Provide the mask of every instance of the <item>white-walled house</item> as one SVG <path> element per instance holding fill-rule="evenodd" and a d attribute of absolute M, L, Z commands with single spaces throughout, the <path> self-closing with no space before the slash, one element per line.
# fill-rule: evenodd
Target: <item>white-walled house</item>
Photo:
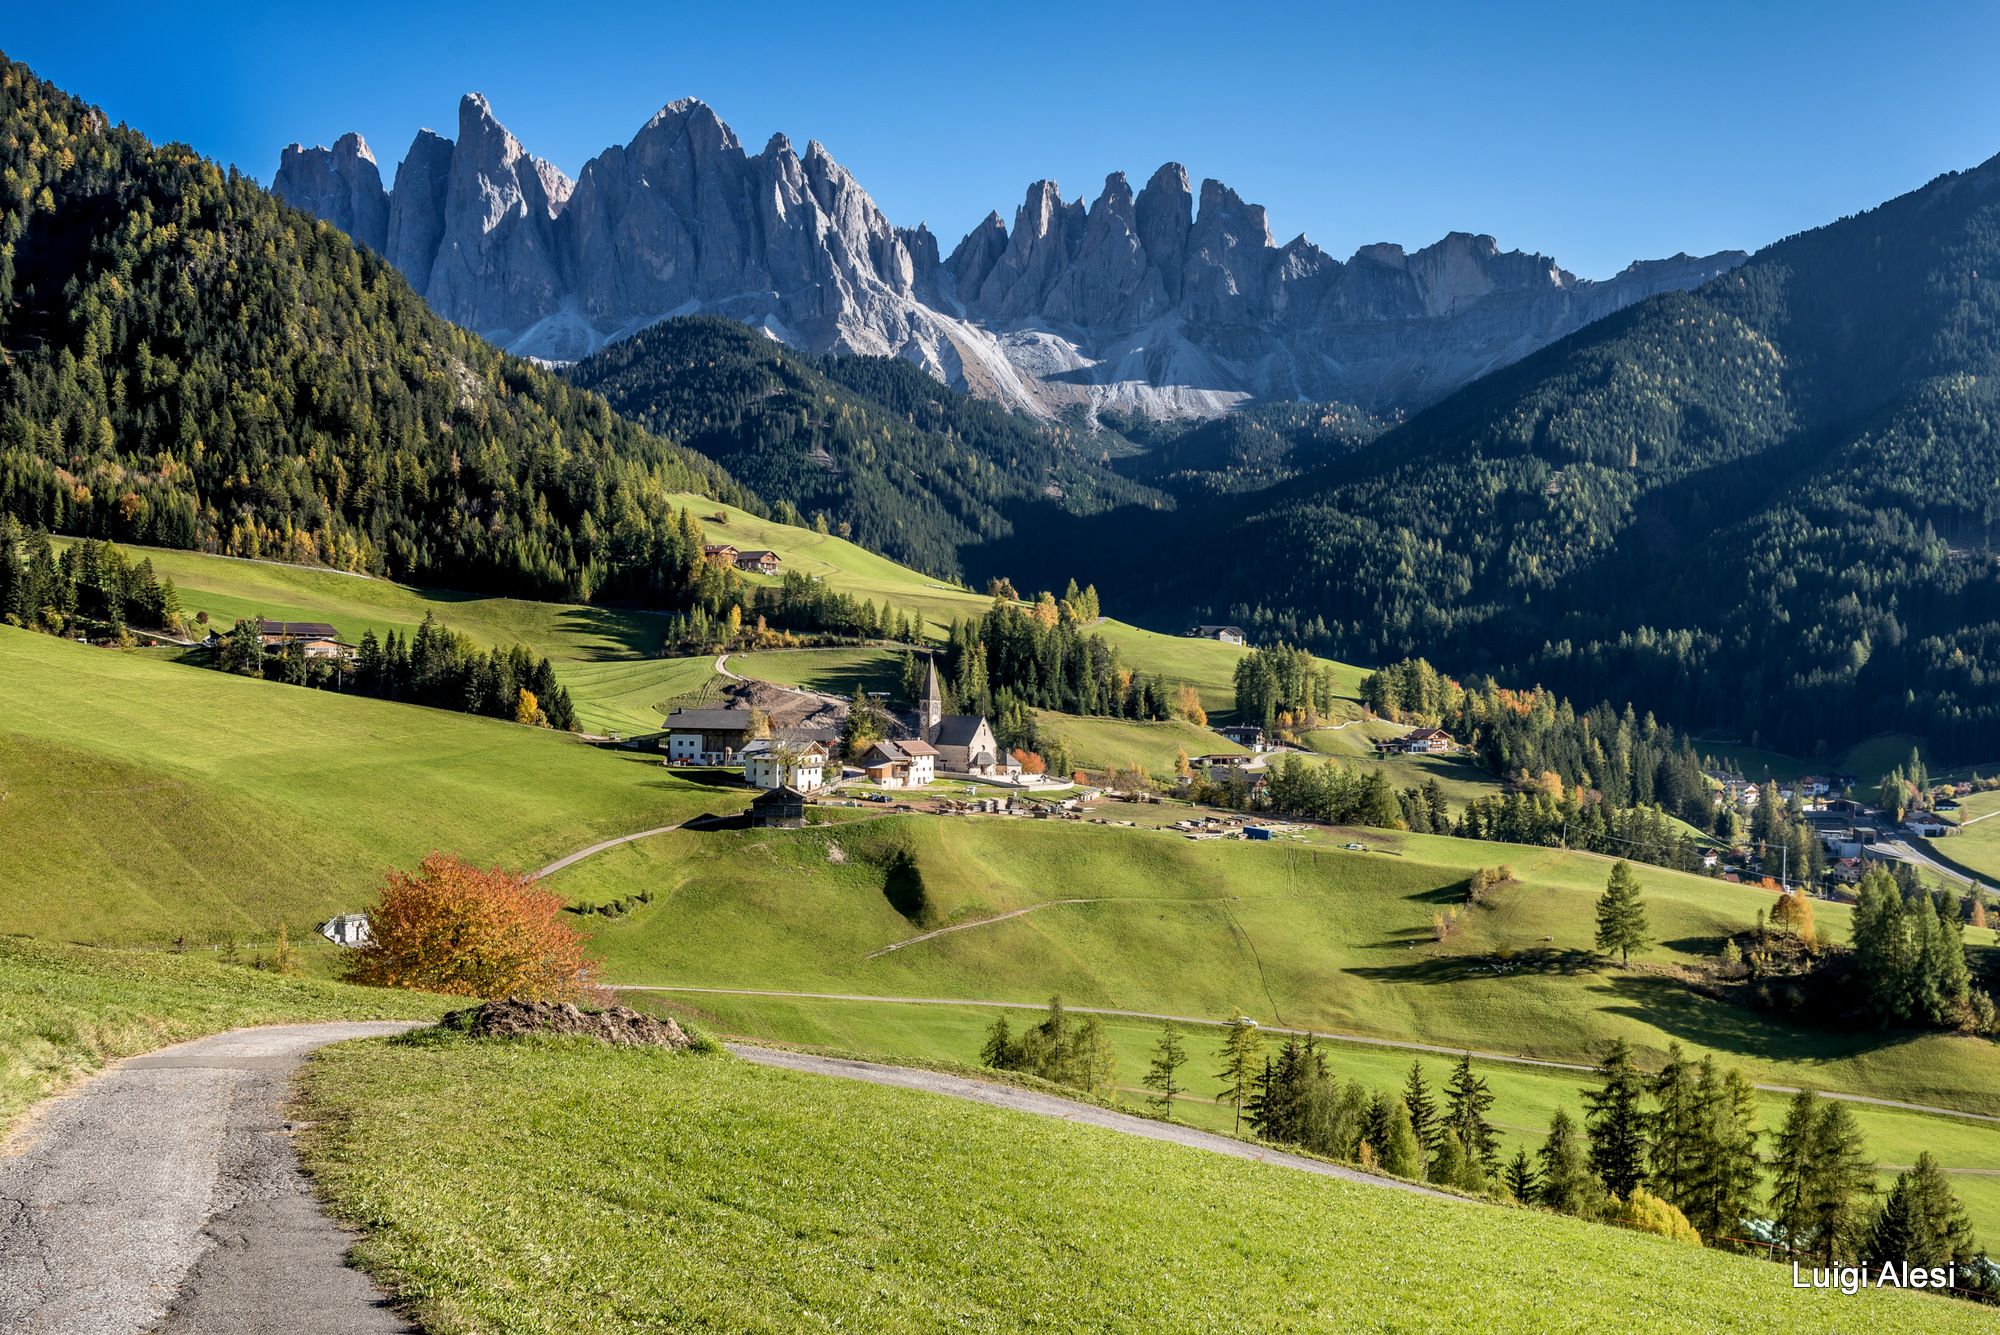
<path fill-rule="evenodd" d="M 762 789 L 791 788 L 802 793 L 815 791 L 825 784 L 824 772 L 828 761 L 827 749 L 816 741 L 797 743 L 760 739 L 747 742 L 740 752 L 747 784 Z"/>

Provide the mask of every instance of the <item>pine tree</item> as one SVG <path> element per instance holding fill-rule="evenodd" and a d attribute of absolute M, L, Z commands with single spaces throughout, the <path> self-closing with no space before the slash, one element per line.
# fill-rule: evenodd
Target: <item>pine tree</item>
<path fill-rule="evenodd" d="M 1599 1089 L 1582 1091 L 1586 1112 L 1590 1165 L 1608 1191 L 1624 1200 L 1643 1182 L 1646 1150 L 1646 1119 L 1641 1107 L 1643 1079 L 1631 1064 L 1629 1048 L 1621 1038 L 1612 1042 L 1598 1069 L 1604 1083 Z"/>
<path fill-rule="evenodd" d="M 1875 1166 L 1866 1156 L 1862 1137 L 1845 1102 L 1825 1101 L 1817 1120 L 1811 1143 L 1815 1188 L 1811 1215 L 1819 1259 L 1823 1265 L 1832 1265 L 1837 1257 L 1847 1255 L 1859 1240 L 1866 1221 L 1865 1204 L 1874 1191 Z"/>
<path fill-rule="evenodd" d="M 1226 1028 L 1220 1056 L 1223 1065 L 1216 1078 L 1223 1084 L 1217 1100 L 1232 1102 L 1235 1110 L 1235 1131 L 1240 1134 L 1245 1104 L 1260 1067 L 1264 1043 L 1263 1035 L 1256 1023 L 1248 1017 L 1240 1014 L 1231 1020 Z"/>
<path fill-rule="evenodd" d="M 981 1063 L 986 1067 L 999 1070 L 1015 1069 L 1018 1059 L 1018 1052 L 1012 1036 L 1007 1017 L 1003 1014 L 995 1018 L 980 1052 Z"/>
<path fill-rule="evenodd" d="M 1681 1207 L 1692 1225 L 1707 1239 L 1735 1235 L 1752 1208 L 1759 1185 L 1760 1161 L 1757 1149 L 1756 1092 L 1738 1070 L 1719 1072 L 1712 1058 L 1705 1057 L 1701 1063 L 1696 1094 L 1703 1152 L 1695 1167 L 1689 1202 Z"/>
<path fill-rule="evenodd" d="M 1588 1147 L 1566 1109 L 1558 1108 L 1551 1120 L 1549 1133 L 1538 1153 L 1540 1179 L 1536 1199 L 1542 1205 L 1562 1213 L 1587 1217 L 1596 1213 L 1604 1193 L 1604 1187 L 1590 1167 Z"/>
<path fill-rule="evenodd" d="M 1596 949 L 1605 953 L 1618 952 L 1622 963 L 1629 964 L 1630 951 L 1644 948 L 1649 942 L 1647 922 L 1638 884 L 1627 861 L 1621 860 L 1613 866 L 1604 893 L 1596 903 Z"/>
<path fill-rule="evenodd" d="M 1819 1115 L 1820 1101 L 1814 1090 L 1802 1089 L 1791 1098 L 1784 1122 L 1775 1136 L 1770 1163 L 1771 1182 L 1769 1207 L 1779 1239 L 1790 1255 L 1806 1250 L 1811 1238 L 1813 1200 L 1815 1187 L 1812 1136 Z"/>
<path fill-rule="evenodd" d="M 1382 1171 L 1396 1177 L 1415 1180 L 1423 1177 L 1424 1155 L 1411 1126 L 1408 1111 L 1400 1101 L 1387 1094 L 1378 1095 L 1376 1106 L 1381 1124 L 1380 1141 L 1373 1142 L 1377 1163 Z"/>
<path fill-rule="evenodd" d="M 1510 1197 L 1520 1203 L 1531 1203 L 1536 1199 L 1539 1182 L 1539 1177 L 1525 1147 L 1518 1147 L 1515 1154 L 1505 1167 L 1503 1180 Z"/>
<path fill-rule="evenodd" d="M 1954 1264 L 1969 1266 L 1980 1253 L 1968 1215 L 1933 1153 L 1922 1151 L 1911 1168 L 1899 1174 L 1893 1191 L 1906 1195 L 1911 1223 L 1912 1244 L 1909 1253 L 1897 1254 L 1877 1249 L 1873 1235 L 1863 1258 L 1873 1263 L 1900 1259 L 1923 1265 Z"/>
<path fill-rule="evenodd" d="M 1648 1181 L 1654 1193 L 1685 1213 L 1694 1197 L 1694 1185 L 1701 1166 L 1710 1152 L 1698 1092 L 1696 1072 L 1677 1042 L 1669 1043 L 1667 1064 L 1649 1082 L 1655 1108 L 1648 1116 Z"/>
<path fill-rule="evenodd" d="M 1461 1056 L 1447 1084 L 1447 1106 L 1443 1121 L 1445 1133 L 1458 1139 L 1474 1163 L 1484 1171 L 1494 1165 L 1498 1142 L 1497 1133 L 1486 1116 L 1495 1100 L 1485 1080 L 1474 1073 L 1469 1053 Z"/>
<path fill-rule="evenodd" d="M 1150 1102 L 1161 1115 L 1171 1120 L 1173 1101 L 1185 1088 L 1178 1083 L 1178 1074 L 1187 1059 L 1180 1032 L 1177 1026 L 1169 1022 L 1164 1025 L 1142 1084 L 1157 1092 Z"/>
<path fill-rule="evenodd" d="M 1439 1133 L 1436 1104 L 1425 1079 L 1420 1061 L 1413 1061 L 1406 1082 L 1402 1098 L 1409 1115 L 1413 1131 L 1426 1156 L 1435 1150 Z"/>

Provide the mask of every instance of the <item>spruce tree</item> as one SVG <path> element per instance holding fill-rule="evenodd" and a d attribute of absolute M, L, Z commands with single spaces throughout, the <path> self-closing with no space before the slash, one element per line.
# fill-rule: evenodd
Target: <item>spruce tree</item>
<path fill-rule="evenodd" d="M 1622 964 L 1629 964 L 1630 951 L 1644 948 L 1649 942 L 1647 921 L 1637 881 L 1627 861 L 1620 860 L 1612 868 L 1605 891 L 1596 904 L 1596 945 L 1598 950 L 1607 954 L 1617 952 Z"/>
<path fill-rule="evenodd" d="M 1539 1182 L 1539 1177 L 1525 1147 L 1519 1147 L 1505 1168 L 1503 1180 L 1509 1194 L 1515 1201 L 1526 1204 L 1535 1201 Z"/>
<path fill-rule="evenodd" d="M 1551 1120 L 1549 1133 L 1537 1155 L 1540 1171 L 1536 1200 L 1543 1206 L 1562 1213 L 1587 1217 L 1597 1212 L 1604 1192 L 1603 1186 L 1590 1166 L 1588 1147 L 1566 1109 L 1558 1108 Z"/>
<path fill-rule="evenodd" d="M 1483 1170 L 1492 1168 L 1497 1153 L 1498 1135 L 1487 1117 L 1494 1100 L 1485 1080 L 1474 1073 L 1469 1053 L 1461 1056 L 1447 1084 L 1447 1106 L 1443 1122 L 1445 1133 L 1458 1138 L 1473 1161 Z"/>
<path fill-rule="evenodd" d="M 1163 1116 L 1171 1119 L 1173 1102 L 1176 1096 L 1184 1091 L 1178 1080 L 1178 1074 L 1187 1059 L 1180 1032 L 1177 1026 L 1170 1022 L 1164 1024 L 1143 1082 L 1146 1087 L 1155 1091 L 1155 1096 L 1148 1101 Z"/>
<path fill-rule="evenodd" d="M 1632 1191 L 1644 1182 L 1646 1149 L 1646 1116 L 1642 1109 L 1643 1079 L 1631 1063 L 1629 1048 L 1622 1039 L 1613 1041 L 1598 1069 L 1604 1083 L 1598 1089 L 1581 1091 L 1586 1111 L 1590 1166 L 1608 1191 L 1621 1199 L 1629 1199 Z"/>
<path fill-rule="evenodd" d="M 1667 1064 L 1649 1082 L 1655 1108 L 1648 1116 L 1648 1181 L 1653 1193 L 1686 1213 L 1694 1197 L 1694 1185 L 1700 1168 L 1710 1152 L 1698 1094 L 1696 1070 L 1686 1058 L 1677 1041 L 1669 1043 Z"/>
<path fill-rule="evenodd" d="M 1811 1212 L 1817 1255 L 1822 1265 L 1832 1265 L 1838 1257 L 1846 1256 L 1861 1241 L 1866 1222 L 1866 1202 L 1874 1192 L 1875 1166 L 1866 1156 L 1862 1137 L 1845 1102 L 1828 1100 L 1822 1106 L 1811 1141 L 1815 1190 Z"/>
<path fill-rule="evenodd" d="M 999 1070 L 1014 1069 L 1017 1059 L 1017 1052 L 1006 1015 L 1002 1014 L 996 1018 L 989 1031 L 980 1053 L 981 1063 L 986 1067 Z"/>
<path fill-rule="evenodd" d="M 1435 1102 L 1425 1079 L 1420 1061 L 1413 1061 L 1404 1088 L 1403 1101 L 1408 1111 L 1414 1134 L 1426 1155 L 1435 1150 L 1438 1136 L 1437 1113 Z"/>
<path fill-rule="evenodd" d="M 1681 1207 L 1692 1225 L 1708 1239 L 1736 1235 L 1753 1207 L 1759 1184 L 1760 1161 L 1757 1148 L 1756 1091 L 1738 1070 L 1719 1071 L 1712 1058 L 1703 1058 L 1695 1090 L 1703 1153 L 1695 1165 L 1690 1201 Z"/>
<path fill-rule="evenodd" d="M 1386 1139 L 1378 1154 L 1378 1161 L 1383 1170 L 1395 1176 L 1412 1179 L 1420 1178 L 1423 1173 L 1423 1154 L 1410 1123 L 1407 1109 L 1398 1100 L 1390 1099 L 1387 1111 L 1387 1126 Z"/>
<path fill-rule="evenodd" d="M 1775 1135 L 1770 1162 L 1771 1183 L 1768 1207 L 1779 1239 L 1789 1255 L 1806 1251 L 1811 1239 L 1813 1202 L 1815 1189 L 1812 1139 L 1821 1104 L 1816 1092 L 1803 1088 L 1791 1098 L 1783 1124 Z"/>

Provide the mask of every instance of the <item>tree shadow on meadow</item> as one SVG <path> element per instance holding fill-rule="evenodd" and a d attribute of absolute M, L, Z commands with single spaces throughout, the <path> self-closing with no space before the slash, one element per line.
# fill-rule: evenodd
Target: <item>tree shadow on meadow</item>
<path fill-rule="evenodd" d="M 1771 1059 L 1834 1060 L 1891 1048 L 1912 1040 L 1916 1035 L 1897 1031 L 1855 1032 L 1814 1028 L 1737 1004 L 1705 996 L 1675 979 L 1654 974 L 1615 972 L 1606 974 L 1594 991 L 1608 999 L 1604 1012 L 1635 1019 L 1675 1038 L 1730 1054 Z"/>
<path fill-rule="evenodd" d="M 1512 976 L 1566 976 L 1595 973 L 1603 964 L 1601 957 L 1582 950 L 1540 948 L 1506 953 L 1493 952 L 1459 955 L 1429 956 L 1397 965 L 1370 966 L 1347 969 L 1348 974 L 1374 981 L 1391 983 L 1444 984 Z"/>

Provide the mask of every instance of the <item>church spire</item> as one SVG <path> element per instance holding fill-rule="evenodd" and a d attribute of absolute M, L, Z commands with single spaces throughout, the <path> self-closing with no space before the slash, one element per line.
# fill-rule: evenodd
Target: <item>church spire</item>
<path fill-rule="evenodd" d="M 918 733 L 927 742 L 935 736 L 943 714 L 943 698 L 935 661 L 935 655 L 927 655 L 927 673 L 925 687 L 918 708 Z"/>

